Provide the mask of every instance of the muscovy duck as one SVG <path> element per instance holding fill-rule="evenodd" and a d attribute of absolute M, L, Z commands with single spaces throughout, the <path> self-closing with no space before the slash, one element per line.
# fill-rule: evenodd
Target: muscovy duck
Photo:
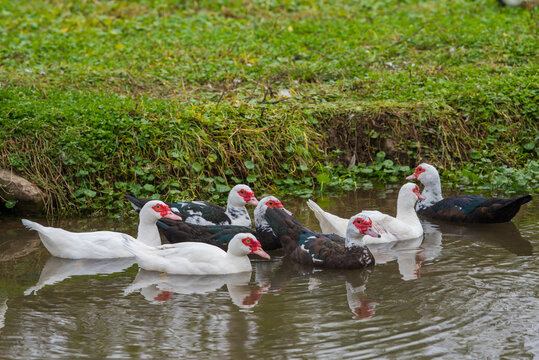
<path fill-rule="evenodd" d="M 418 179 L 424 186 L 422 194 L 425 198 L 417 203 L 416 210 L 418 214 L 427 218 L 454 222 L 469 223 L 500 223 L 510 221 L 516 214 L 522 205 L 528 202 L 533 198 L 529 195 L 525 195 L 507 199 L 501 198 L 488 198 L 478 195 L 459 195 L 446 198 L 442 198 L 441 184 L 438 172 L 434 166 L 424 163 L 416 167 L 414 174 L 407 177 L 407 179 Z"/>
<path fill-rule="evenodd" d="M 52 255 L 62 258 L 73 259 L 102 259 L 113 258 L 132 257 L 133 255 L 125 249 L 122 243 L 124 236 L 134 239 L 130 236 L 122 233 L 109 231 L 83 232 L 77 233 L 64 230 L 60 228 L 46 227 L 37 223 L 22 218 L 22 222 L 28 229 L 37 231 L 43 244 Z M 138 241 L 149 246 L 156 246 L 161 244 L 160 234 L 155 223 L 160 219 L 165 218 L 175 220 L 181 220 L 181 217 L 173 213 L 165 203 L 157 200 L 153 200 L 146 203 L 139 212 Z"/>
<path fill-rule="evenodd" d="M 229 225 L 200 225 L 187 223 L 183 221 L 160 220 L 157 224 L 161 232 L 170 243 L 191 242 L 202 242 L 217 246 L 226 251 L 229 243 L 233 236 L 239 233 L 250 233 L 256 236 L 265 250 L 272 250 L 280 248 L 281 244 L 278 238 L 276 238 L 264 217 L 266 208 L 272 207 L 285 209 L 282 204 L 277 198 L 271 196 L 263 198 L 258 204 L 254 211 L 256 230 L 243 226 Z"/>
<path fill-rule="evenodd" d="M 233 187 L 228 195 L 227 208 L 225 209 L 218 205 L 203 201 L 177 202 L 166 203 L 171 207 L 177 209 L 179 214 L 185 222 L 200 225 L 234 225 L 250 227 L 252 225 L 250 216 L 245 206 L 246 204 L 257 205 L 258 201 L 250 187 L 244 184 L 240 184 Z M 134 209 L 138 211 L 145 202 L 150 200 L 137 198 L 131 195 L 125 195 L 131 203 Z"/>
<path fill-rule="evenodd" d="M 381 236 L 372 229 L 372 221 L 366 216 L 358 213 L 349 220 L 345 239 L 335 234 L 321 234 L 313 232 L 302 225 L 297 219 L 280 209 L 268 208 L 265 216 L 273 231 L 280 240 L 285 254 L 295 261 L 301 264 L 322 267 L 341 269 L 356 269 L 374 265 L 375 259 L 362 240 L 365 235 L 376 237 Z"/>
<path fill-rule="evenodd" d="M 267 259 L 271 258 L 262 248 L 256 237 L 249 233 L 238 233 L 230 241 L 227 252 L 217 247 L 209 244 L 197 242 L 188 242 L 162 245 L 157 247 L 148 246 L 128 236 L 124 236 L 123 244 L 129 252 L 135 255 L 137 264 L 143 269 L 151 271 L 158 271 L 173 274 L 196 275 L 212 275 L 227 274 L 251 271 L 251 265 L 248 255 L 255 254 Z"/>
<path fill-rule="evenodd" d="M 372 228 L 382 236 L 376 237 L 367 236 L 363 238 L 365 244 L 385 243 L 400 240 L 404 240 L 417 238 L 423 236 L 423 229 L 414 208 L 415 204 L 418 199 L 425 199 L 420 195 L 418 186 L 412 183 L 407 183 L 402 186 L 399 192 L 397 202 L 397 216 L 395 217 L 376 211 L 361 211 L 373 221 Z M 349 220 L 337 216 L 324 211 L 312 200 L 308 200 L 307 204 L 319 221 L 323 233 L 333 233 L 345 237 Z"/>

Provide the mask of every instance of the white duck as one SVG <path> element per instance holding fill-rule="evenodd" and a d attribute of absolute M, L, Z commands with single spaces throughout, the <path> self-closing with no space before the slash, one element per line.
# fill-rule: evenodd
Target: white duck
<path fill-rule="evenodd" d="M 262 248 L 259 242 L 254 235 L 247 233 L 238 233 L 229 241 L 227 253 L 218 247 L 204 243 L 188 242 L 164 245 L 156 247 L 148 246 L 128 236 L 124 236 L 124 245 L 136 258 L 138 265 L 145 270 L 165 272 L 171 274 L 198 275 L 210 275 L 227 274 L 251 271 L 251 265 L 248 254 L 256 254 L 268 260 L 270 257 Z"/>
<path fill-rule="evenodd" d="M 83 232 L 71 232 L 60 228 L 46 227 L 37 223 L 22 218 L 22 222 L 28 229 L 37 231 L 43 244 L 52 255 L 62 258 L 71 259 L 99 259 L 133 257 L 131 253 L 125 249 L 122 243 L 125 236 L 134 239 L 129 235 L 117 232 L 107 231 Z M 149 246 L 157 246 L 161 244 L 160 236 L 156 224 L 159 219 L 166 218 L 177 220 L 181 220 L 181 217 L 173 213 L 165 203 L 157 200 L 153 200 L 146 203 L 139 213 L 138 241 Z"/>
<path fill-rule="evenodd" d="M 389 242 L 400 240 L 413 239 L 423 236 L 423 229 L 414 208 L 417 199 L 424 199 L 419 192 L 418 186 L 412 183 L 407 183 L 401 187 L 397 201 L 397 216 L 395 217 L 376 211 L 362 211 L 361 213 L 369 217 L 373 223 L 372 228 L 382 236 L 379 238 L 368 236 L 363 237 L 365 244 L 371 244 Z M 323 233 L 333 233 L 345 237 L 349 219 L 342 218 L 324 211 L 312 200 L 308 200 L 307 204 L 311 209 L 319 221 Z"/>

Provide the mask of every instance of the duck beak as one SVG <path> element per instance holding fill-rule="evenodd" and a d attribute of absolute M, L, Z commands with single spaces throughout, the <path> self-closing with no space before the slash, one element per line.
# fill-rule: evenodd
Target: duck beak
<path fill-rule="evenodd" d="M 254 251 L 250 252 L 257 255 L 261 257 L 266 259 L 270 259 L 270 255 L 267 254 L 261 247 L 257 247 Z"/>
<path fill-rule="evenodd" d="M 177 215 L 172 212 L 168 212 L 164 217 L 172 220 L 180 220 L 181 222 L 182 218 L 181 217 Z"/>
<path fill-rule="evenodd" d="M 416 174 L 415 173 L 411 175 L 406 177 L 407 180 L 416 180 L 417 178 Z"/>
<path fill-rule="evenodd" d="M 366 235 L 376 238 L 380 238 L 381 236 L 380 234 L 375 231 L 371 228 L 367 230 L 366 229 L 365 235 Z"/>
<path fill-rule="evenodd" d="M 419 200 L 426 200 L 426 198 L 420 194 L 417 195 L 417 196 Z"/>
<path fill-rule="evenodd" d="M 252 196 L 254 197 L 249 198 L 251 199 L 247 201 L 247 204 L 250 204 L 255 206 L 258 205 L 259 201 L 255 198 L 257 197 Z"/>

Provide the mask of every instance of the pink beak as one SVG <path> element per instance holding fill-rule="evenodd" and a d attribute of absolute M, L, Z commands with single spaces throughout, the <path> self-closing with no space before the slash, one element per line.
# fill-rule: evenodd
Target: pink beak
<path fill-rule="evenodd" d="M 246 201 L 248 205 L 249 204 L 254 205 L 254 206 L 258 205 L 259 201 L 255 198 L 257 197 L 254 197 L 254 196 L 249 199 L 251 200 Z"/>
<path fill-rule="evenodd" d="M 376 238 L 380 238 L 381 236 L 380 234 L 375 231 L 371 228 L 369 228 L 369 229 L 365 231 L 365 235 L 366 235 Z"/>
<path fill-rule="evenodd" d="M 257 247 L 254 251 L 250 252 L 257 255 L 261 257 L 266 259 L 270 259 L 270 255 L 267 254 L 261 247 Z"/>
<path fill-rule="evenodd" d="M 169 219 L 176 220 L 181 220 L 183 219 L 179 216 L 171 212 L 168 212 L 164 217 Z"/>
<path fill-rule="evenodd" d="M 407 180 L 413 180 L 417 179 L 417 177 L 415 173 L 411 175 L 406 177 Z"/>
<path fill-rule="evenodd" d="M 420 194 L 417 194 L 418 199 L 422 200 L 426 200 L 426 198 Z"/>

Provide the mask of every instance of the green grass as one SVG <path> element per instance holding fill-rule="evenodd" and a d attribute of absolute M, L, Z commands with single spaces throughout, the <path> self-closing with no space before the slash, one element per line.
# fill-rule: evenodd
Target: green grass
<path fill-rule="evenodd" d="M 142 196 L 193 197 L 213 195 L 220 200 L 230 184 L 242 181 L 256 184 L 255 188 L 288 191 L 305 197 L 320 189 L 350 189 L 371 181 L 401 182 L 407 170 L 421 161 L 430 161 L 446 170 L 445 180 L 460 183 L 455 173 L 479 187 L 492 182 L 495 172 L 524 174 L 518 180 L 493 182 L 493 189 L 520 191 L 523 181 L 537 189 L 538 122 L 539 46 L 535 9 L 500 8 L 495 0 L 457 1 L 204 1 L 180 3 L 171 0 L 137 1 L 16 1 L 0 0 L 0 120 L 4 130 L 0 137 L 0 166 L 17 170 L 44 188 L 53 197 L 48 209 L 110 212 L 124 205 L 120 195 L 128 191 Z M 358 166 L 345 169 L 355 153 Z M 293 97 L 281 95 L 287 89 Z"/>

